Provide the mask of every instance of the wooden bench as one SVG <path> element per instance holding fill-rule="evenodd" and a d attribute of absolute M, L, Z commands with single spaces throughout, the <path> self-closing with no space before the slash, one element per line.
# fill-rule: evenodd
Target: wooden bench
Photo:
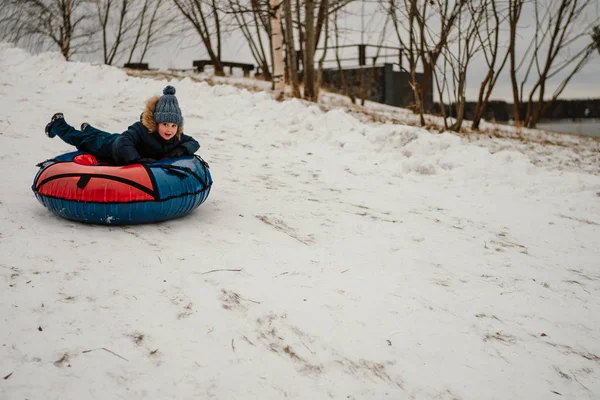
<path fill-rule="evenodd" d="M 233 68 L 241 68 L 243 71 L 244 77 L 249 77 L 251 71 L 256 67 L 252 64 L 233 62 L 222 61 L 223 66 L 230 68 L 230 75 Z M 197 72 L 203 72 L 205 67 L 205 66 L 214 64 L 211 60 L 194 60 L 192 65 L 196 68 Z"/>
<path fill-rule="evenodd" d="M 147 63 L 126 63 L 125 65 L 124 63 L 124 68 L 136 69 L 141 70 L 149 70 L 149 64 Z"/>

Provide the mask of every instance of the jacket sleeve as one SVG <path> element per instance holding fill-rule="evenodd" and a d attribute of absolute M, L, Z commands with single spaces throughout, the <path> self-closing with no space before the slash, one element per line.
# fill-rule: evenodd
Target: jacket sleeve
<path fill-rule="evenodd" d="M 179 146 L 185 148 L 189 155 L 193 154 L 200 148 L 200 144 L 192 137 L 184 134 L 182 134 Z"/>
<path fill-rule="evenodd" d="M 141 133 L 132 126 L 130 126 L 127 131 L 123 132 L 115 141 L 112 148 L 113 158 L 117 164 L 123 165 L 135 163 L 141 159 L 141 158 L 135 146 L 141 141 Z"/>

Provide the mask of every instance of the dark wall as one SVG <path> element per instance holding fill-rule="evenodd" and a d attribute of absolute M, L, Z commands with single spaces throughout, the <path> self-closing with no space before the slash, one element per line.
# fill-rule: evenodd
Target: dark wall
<path fill-rule="evenodd" d="M 344 90 L 342 82 L 342 73 L 352 93 L 356 98 L 361 98 L 362 88 L 366 88 L 367 92 L 366 99 L 385 104 L 400 107 L 411 107 L 414 103 L 414 99 L 412 89 L 410 85 L 410 76 L 407 72 L 393 71 L 393 64 L 385 64 L 384 66 L 363 68 L 347 69 L 340 70 L 336 69 L 331 69 L 323 70 L 322 79 L 322 86 L 333 92 L 348 95 Z M 433 104 L 432 88 L 426 93 L 426 103 Z M 418 74 L 418 79 L 422 79 L 424 74 Z"/>
<path fill-rule="evenodd" d="M 592 118 L 600 118 L 600 99 L 582 99 L 578 100 L 556 100 L 551 107 L 543 113 L 543 119 L 564 119 L 569 118 L 573 119 Z"/>
<path fill-rule="evenodd" d="M 335 69 L 327 69 L 322 71 L 322 75 L 321 86 L 333 92 L 348 95 L 352 95 L 360 99 L 364 88 L 366 89 L 366 99 L 377 102 L 383 103 L 385 98 L 384 91 L 384 75 L 383 67 L 376 67 L 372 68 L 367 68 L 345 69 L 341 70 Z M 348 86 L 349 94 L 344 90 L 344 86 L 342 82 L 342 75 Z"/>
<path fill-rule="evenodd" d="M 322 79 L 322 86 L 333 92 L 348 95 L 344 90 L 341 77 L 342 73 L 347 82 L 352 95 L 360 100 L 364 86 L 367 91 L 366 99 L 385 104 L 399 107 L 410 108 L 414 107 L 414 99 L 412 89 L 410 85 L 410 75 L 406 72 L 393 70 L 393 64 L 386 64 L 382 66 L 348 69 L 329 69 L 323 70 Z M 600 118 L 600 99 L 581 99 L 577 100 L 556 100 L 542 115 L 542 120 L 557 119 L 567 119 Z M 507 121 L 513 118 L 513 104 L 505 101 L 492 100 L 488 104 L 483 118 L 490 121 Z M 433 104 L 433 83 L 430 79 L 430 87 L 425 96 L 425 103 L 429 105 L 425 111 L 440 114 L 440 108 L 438 103 Z M 476 102 L 467 102 L 465 108 L 465 118 L 472 120 L 476 106 Z M 418 73 L 418 79 L 422 82 L 423 74 Z M 522 114 L 526 115 L 526 103 L 523 107 Z"/>
<path fill-rule="evenodd" d="M 596 119 L 600 118 L 600 99 L 584 99 L 570 100 L 567 99 L 563 100 L 556 100 L 542 115 L 542 120 L 575 119 L 580 119 L 591 118 Z M 507 121 L 513 118 L 513 104 L 503 101 L 490 101 L 487 106 L 484 117 L 485 120 Z M 473 119 L 476 102 L 467 102 L 465 108 L 465 119 Z M 433 111 L 436 113 L 440 112 L 439 104 L 436 104 Z M 522 108 L 522 115 L 526 115 L 526 103 Z"/>

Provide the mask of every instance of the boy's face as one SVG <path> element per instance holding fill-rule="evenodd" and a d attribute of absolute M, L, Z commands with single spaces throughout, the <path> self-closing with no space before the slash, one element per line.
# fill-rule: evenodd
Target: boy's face
<path fill-rule="evenodd" d="M 166 123 L 162 123 L 158 124 L 158 132 L 161 138 L 165 140 L 169 140 L 175 136 L 177 132 L 177 128 L 178 128 L 177 124 L 165 122 Z"/>

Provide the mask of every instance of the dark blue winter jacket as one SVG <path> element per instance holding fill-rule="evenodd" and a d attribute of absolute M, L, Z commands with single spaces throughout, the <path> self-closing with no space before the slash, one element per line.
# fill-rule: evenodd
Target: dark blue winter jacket
<path fill-rule="evenodd" d="M 189 156 L 193 154 L 200 148 L 199 143 L 192 137 L 182 133 L 179 139 L 176 135 L 171 139 L 167 141 L 161 138 L 158 132 L 149 132 L 148 128 L 141 122 L 137 122 L 132 125 L 115 140 L 112 145 L 112 154 L 115 163 L 119 165 L 131 164 L 145 158 L 160 159 L 164 157 L 167 153 L 176 148 L 183 148 Z"/>

